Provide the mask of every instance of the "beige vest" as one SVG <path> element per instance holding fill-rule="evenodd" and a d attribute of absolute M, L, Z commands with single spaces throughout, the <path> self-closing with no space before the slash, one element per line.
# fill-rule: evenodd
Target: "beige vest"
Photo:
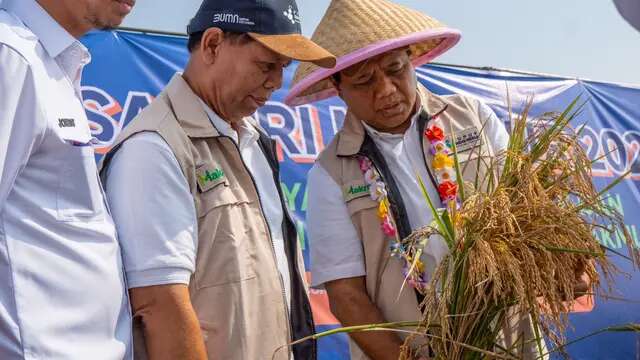
<path fill-rule="evenodd" d="M 197 97 L 180 75 L 176 75 L 157 99 L 124 129 L 104 161 L 105 166 L 122 142 L 137 133 L 149 131 L 158 133 L 170 146 L 189 185 L 198 216 L 198 247 L 195 272 L 190 281 L 189 288 L 192 304 L 200 323 L 209 359 L 270 359 L 276 348 L 313 332 L 313 324 L 306 289 L 303 281 L 304 265 L 299 245 L 290 244 L 289 259 L 292 276 L 292 314 L 296 319 L 291 327 L 281 279 L 271 242 L 269 229 L 262 211 L 258 193 L 250 175 L 233 140 L 220 135 L 211 123 Z M 295 357 L 302 359 L 315 358 L 315 342 L 308 342 L 300 348 L 294 348 Z M 134 337 L 137 359 L 146 358 L 142 333 L 137 327 Z M 289 350 L 284 348 L 275 359 L 288 360 Z M 291 240 L 291 236 L 291 231 L 285 231 L 285 240 Z M 140 326 L 138 318 L 134 326 Z"/>
<path fill-rule="evenodd" d="M 422 318 L 414 289 L 408 286 L 401 289 L 404 279 L 402 272 L 402 261 L 390 256 L 389 245 L 393 239 L 389 238 L 382 232 L 377 212 L 378 204 L 368 196 L 345 199 L 348 210 L 363 245 L 366 271 L 366 285 L 369 296 L 379 309 L 388 322 L 407 321 L 415 321 Z M 459 157 L 464 170 L 463 176 L 465 181 L 474 183 L 477 175 L 482 179 L 488 179 L 487 166 L 476 167 L 476 161 L 471 161 L 472 166 L 463 167 L 465 163 L 480 156 L 494 156 L 486 136 L 481 131 L 484 119 L 479 119 L 477 103 L 469 98 L 458 96 L 443 98 L 430 93 L 419 84 L 418 91 L 422 110 L 431 115 L 436 114 L 445 127 L 445 133 L 450 135 L 449 124 L 453 127 L 454 133 L 458 135 L 471 128 L 477 129 L 481 137 L 481 147 L 459 153 Z M 365 185 L 356 155 L 364 153 L 366 132 L 360 120 L 348 112 L 343 127 L 319 157 L 318 162 L 344 191 L 354 186 Z M 402 232 L 402 222 L 408 224 L 405 216 L 398 216 L 402 205 L 394 206 L 392 198 L 391 212 L 397 227 Z M 352 360 L 369 359 L 354 342 L 350 341 Z M 433 158 L 428 148 L 429 144 L 425 140 L 424 149 L 427 167 L 432 174 L 430 167 Z M 390 179 L 381 174 L 390 192 Z M 423 179 L 426 186 L 433 186 L 430 179 Z"/>

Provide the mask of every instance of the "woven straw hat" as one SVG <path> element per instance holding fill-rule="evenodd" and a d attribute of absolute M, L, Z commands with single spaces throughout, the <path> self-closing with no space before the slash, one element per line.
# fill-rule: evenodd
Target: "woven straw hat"
<path fill-rule="evenodd" d="M 438 21 L 424 14 L 386 0 L 332 0 L 323 18 L 312 36 L 313 41 L 338 57 L 336 68 L 324 69 L 309 63 L 301 63 L 296 71 L 291 89 L 285 100 L 288 105 L 299 105 L 328 98 L 337 94 L 329 79 L 331 75 L 369 58 L 401 47 L 410 46 L 412 53 L 412 62 L 414 66 L 420 66 L 432 60 L 454 46 L 460 40 L 460 31 L 448 27 Z"/>

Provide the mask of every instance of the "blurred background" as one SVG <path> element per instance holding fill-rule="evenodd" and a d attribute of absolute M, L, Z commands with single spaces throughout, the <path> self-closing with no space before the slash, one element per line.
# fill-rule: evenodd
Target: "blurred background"
<path fill-rule="evenodd" d="M 405 5 L 435 17 L 449 26 L 460 29 L 463 34 L 461 43 L 436 61 L 454 64 L 477 66 L 487 66 L 545 73 L 587 79 L 636 84 L 640 83 L 640 33 L 625 21 L 616 8 L 614 1 L 628 12 L 640 12 L 640 0 L 564 0 L 560 1 L 548 0 L 528 1 L 478 0 L 394 0 L 394 2 Z M 186 25 L 199 7 L 201 0 L 138 0 L 133 11 L 126 19 L 122 26 L 183 33 L 186 29 Z M 331 0 L 297 0 L 302 19 L 303 32 L 310 37 Z M 640 17 L 639 13 L 630 16 Z"/>
<path fill-rule="evenodd" d="M 640 84 L 640 33 L 627 23 L 618 12 L 613 0 L 540 0 L 536 1 L 472 0 L 394 0 L 394 2 L 408 6 L 432 16 L 450 26 L 461 30 L 464 36 L 459 44 L 436 61 L 464 65 L 498 67 L 598 80 Z M 126 26 L 185 33 L 187 23 L 197 10 L 202 0 L 138 0 L 136 7 L 122 25 Z M 310 37 L 327 7 L 330 0 L 297 0 L 302 19 L 303 32 Z M 640 0 L 615 0 L 623 2 L 640 2 Z"/>

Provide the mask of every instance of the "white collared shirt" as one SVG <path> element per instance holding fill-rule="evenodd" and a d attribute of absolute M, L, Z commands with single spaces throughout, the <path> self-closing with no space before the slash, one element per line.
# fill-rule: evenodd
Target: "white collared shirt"
<path fill-rule="evenodd" d="M 310 171 L 308 177 L 308 195 L 307 228 L 311 244 L 312 286 L 319 287 L 329 281 L 366 275 L 365 262 L 361 240 L 352 221 L 343 198 L 342 190 L 325 170 L 317 162 Z M 390 134 L 377 131 L 366 124 L 365 128 L 382 154 L 393 176 L 405 206 L 410 226 L 414 230 L 430 224 L 433 218 L 420 189 L 416 174 L 418 174 L 425 185 L 431 199 L 440 199 L 437 191 L 431 184 L 423 158 L 418 123 L 415 115 L 410 127 L 404 134 Z M 507 147 L 508 135 L 503 124 L 488 106 L 477 100 L 479 119 L 488 119 L 484 130 L 494 151 L 499 151 Z M 436 238 L 431 238 L 422 256 L 429 278 L 437 265 L 448 250 L 443 240 Z"/>
<path fill-rule="evenodd" d="M 5 0 L 0 11 L 0 281 L 3 285 L 0 291 L 0 359 L 132 359 L 130 309 L 114 225 L 107 209 L 98 179 L 91 141 L 92 137 L 81 99 L 79 86 L 83 66 L 91 60 L 85 47 L 61 27 L 35 0 Z"/>
<path fill-rule="evenodd" d="M 105 184 L 107 194 L 117 226 L 130 288 L 169 284 L 188 284 L 194 271 L 198 244 L 197 233 L 197 216 L 189 187 L 176 158 L 168 144 L 157 133 L 143 132 L 132 136 L 123 143 L 112 158 L 106 171 Z M 255 181 L 260 200 L 273 242 L 278 269 L 282 277 L 287 301 L 290 307 L 290 278 L 282 228 L 284 214 L 272 170 L 258 143 L 259 133 L 249 122 L 243 121 L 237 132 L 206 105 L 201 103 L 212 123 L 221 135 L 231 138 L 238 146 L 242 158 Z M 146 174 L 152 174 L 156 180 L 152 193 L 144 180 Z M 145 214 L 145 216 L 133 216 L 133 214 Z M 171 203 L 170 207 L 162 205 Z"/>

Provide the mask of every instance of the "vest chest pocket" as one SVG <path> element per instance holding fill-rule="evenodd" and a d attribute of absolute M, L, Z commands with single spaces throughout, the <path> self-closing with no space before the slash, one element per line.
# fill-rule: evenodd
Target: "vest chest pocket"
<path fill-rule="evenodd" d="M 198 218 L 202 218 L 211 211 L 219 207 L 230 206 L 237 204 L 243 201 L 243 198 L 236 193 L 228 184 L 227 182 L 221 182 L 204 192 L 199 191 L 197 199 L 198 199 L 196 206 L 197 214 Z"/>
<path fill-rule="evenodd" d="M 367 229 L 380 229 L 379 221 L 377 215 L 377 211 L 378 203 L 372 200 L 368 194 L 367 196 L 355 198 L 345 202 L 351 219 L 355 226 L 357 232 L 360 239 L 364 242 Z"/>
<path fill-rule="evenodd" d="M 459 153 L 458 158 L 465 182 L 473 184 L 476 189 L 476 183 L 479 188 L 485 188 L 488 182 L 487 173 L 489 168 L 493 166 L 495 168 L 496 164 L 491 164 L 495 161 L 486 149 L 479 147 L 474 148 L 474 149 Z"/>
<path fill-rule="evenodd" d="M 376 210 L 379 204 L 371 199 L 369 195 L 365 196 L 367 197 L 362 197 L 356 198 L 346 201 L 346 205 L 349 213 L 352 216 L 364 210 L 371 209 Z"/>
<path fill-rule="evenodd" d="M 225 183 L 221 183 L 206 191 L 198 193 L 198 199 L 196 208 L 198 219 L 198 250 L 196 262 L 195 284 L 198 289 L 225 285 L 251 279 L 256 277 L 255 265 L 256 249 L 256 242 L 260 240 L 252 224 L 258 222 L 252 209 L 252 205 L 242 189 L 229 186 Z"/>
<path fill-rule="evenodd" d="M 482 166 L 484 162 L 479 153 L 479 147 L 469 151 L 462 152 L 457 155 L 460 166 L 466 177 L 466 175 L 471 173 L 475 174 L 475 172 L 478 167 L 478 162 L 480 162 L 480 166 Z M 484 160 L 488 161 L 489 159 Z"/>

